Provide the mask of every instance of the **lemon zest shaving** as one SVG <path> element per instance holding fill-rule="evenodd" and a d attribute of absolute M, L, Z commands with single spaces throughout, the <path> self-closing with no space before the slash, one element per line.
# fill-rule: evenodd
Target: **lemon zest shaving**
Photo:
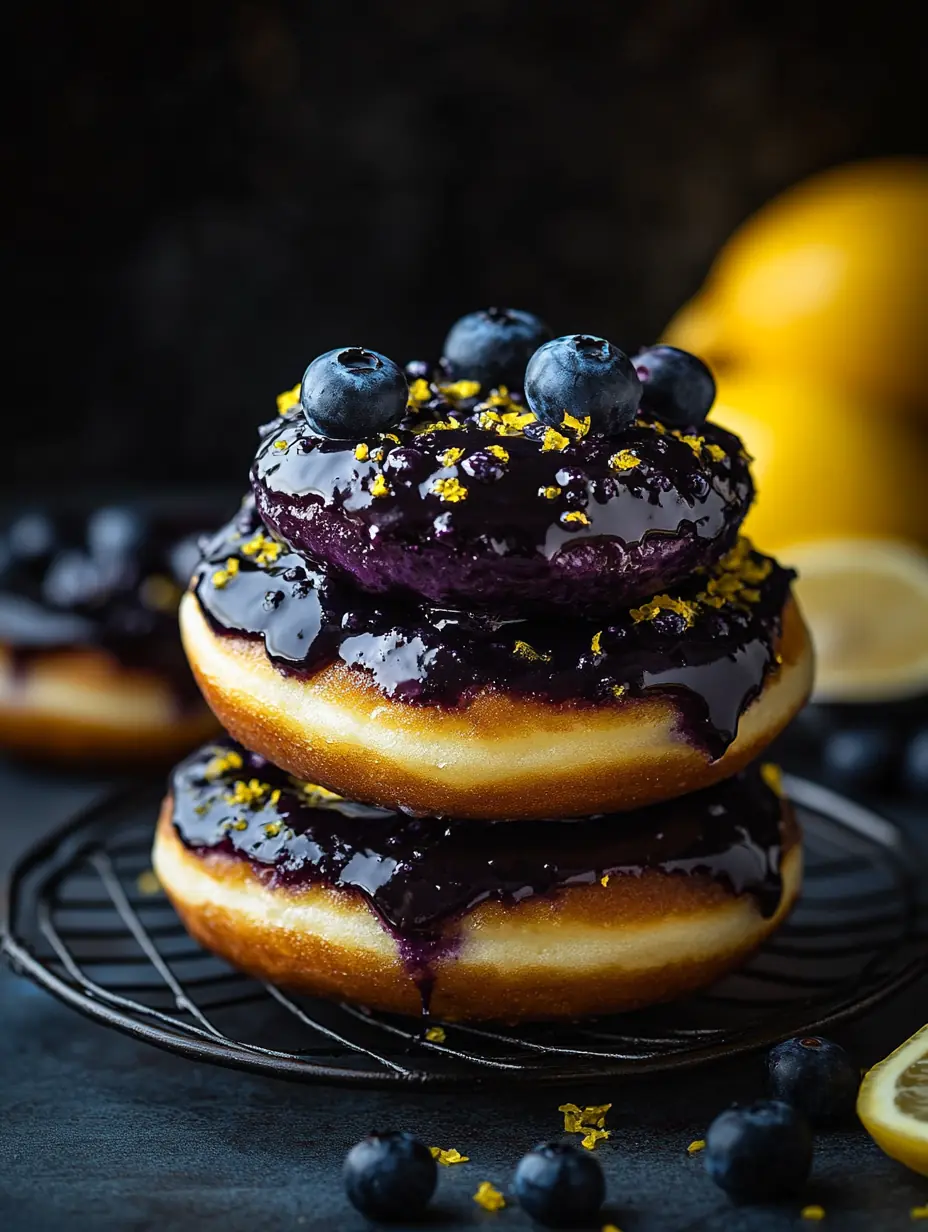
<path fill-rule="evenodd" d="M 593 1128 L 587 1131 L 580 1144 L 583 1148 L 591 1151 L 594 1150 L 597 1142 L 603 1140 L 608 1140 L 611 1136 L 611 1131 L 603 1129 Z"/>
<path fill-rule="evenodd" d="M 364 461 L 368 460 L 370 453 L 369 447 L 366 443 L 362 442 L 355 446 L 354 457 L 359 461 Z"/>
<path fill-rule="evenodd" d="M 705 1148 L 706 1144 L 705 1140 L 698 1139 L 691 1142 L 686 1148 L 689 1155 L 693 1155 L 701 1151 Z"/>
<path fill-rule="evenodd" d="M 446 1040 L 446 1033 L 442 1027 L 437 1025 L 428 1028 L 425 1034 L 425 1039 L 430 1042 L 439 1043 L 444 1043 Z"/>
<path fill-rule="evenodd" d="M 576 434 L 576 439 L 580 439 L 586 436 L 590 429 L 591 421 L 591 417 L 588 415 L 581 418 L 574 416 L 565 410 L 561 422 L 561 426 L 573 430 Z"/>
<path fill-rule="evenodd" d="M 410 384 L 408 393 L 410 402 L 416 407 L 430 400 L 432 396 L 432 391 L 428 382 L 424 378 L 419 378 Z"/>
<path fill-rule="evenodd" d="M 518 639 L 514 644 L 513 653 L 517 656 L 528 661 L 539 661 L 546 662 L 551 660 L 551 653 L 541 653 L 537 651 L 528 643 Z"/>
<path fill-rule="evenodd" d="M 562 489 L 555 485 L 551 485 L 539 488 L 539 495 L 548 500 L 555 500 L 560 493 Z"/>
<path fill-rule="evenodd" d="M 389 484 L 383 474 L 377 473 L 371 483 L 369 489 L 371 496 L 375 498 L 385 497 L 391 494 L 391 490 Z"/>
<path fill-rule="evenodd" d="M 432 1156 L 440 1165 L 449 1166 L 469 1162 L 469 1157 L 463 1154 L 456 1148 L 443 1149 L 436 1146 L 430 1146 L 429 1150 Z"/>
<path fill-rule="evenodd" d="M 451 477 L 436 479 L 429 490 L 444 502 L 455 503 L 463 501 L 467 498 L 468 490 L 458 479 Z"/>
<path fill-rule="evenodd" d="M 591 640 L 591 651 L 595 654 L 602 654 L 602 643 L 601 645 L 602 634 L 601 629 L 594 634 Z"/>
<path fill-rule="evenodd" d="M 473 1197 L 473 1201 L 487 1211 L 493 1212 L 503 1209 L 506 1205 L 506 1200 L 502 1193 L 498 1190 L 488 1181 L 482 1181 Z"/>
<path fill-rule="evenodd" d="M 600 883 L 604 888 L 608 886 L 611 878 L 610 874 L 604 874 L 600 879 Z"/>
<path fill-rule="evenodd" d="M 476 397 L 481 387 L 480 382 L 472 380 L 460 380 L 449 384 L 438 387 L 442 395 L 453 401 L 464 400 Z"/>
<path fill-rule="evenodd" d="M 582 525 L 586 526 L 590 525 L 590 520 L 588 516 L 585 512 L 578 510 L 571 510 L 561 514 L 561 523 Z"/>
<path fill-rule="evenodd" d="M 508 463 L 510 459 L 509 452 L 503 446 L 496 444 L 486 447 L 486 452 L 492 455 L 504 463 Z"/>
<path fill-rule="evenodd" d="M 161 883 L 157 875 L 153 869 L 147 869 L 140 873 L 136 880 L 136 885 L 139 892 L 145 896 L 152 896 L 161 892 L 162 888 Z"/>
<path fill-rule="evenodd" d="M 220 777 L 228 771 L 242 769 L 243 761 L 240 754 L 233 750 L 229 750 L 226 754 L 214 756 L 207 764 L 204 770 L 204 778 L 208 781 L 212 781 Z"/>
<path fill-rule="evenodd" d="M 721 462 L 725 460 L 726 456 L 725 450 L 720 446 L 714 443 L 705 444 L 705 451 L 714 462 Z"/>
<path fill-rule="evenodd" d="M 568 447 L 571 442 L 568 437 L 559 432 L 554 427 L 549 427 L 545 432 L 542 447 L 542 452 L 562 451 Z"/>
<path fill-rule="evenodd" d="M 686 622 L 687 627 L 691 627 L 694 621 L 697 609 L 695 604 L 666 594 L 662 594 L 653 597 L 651 601 L 637 608 L 630 610 L 630 615 L 635 623 L 654 620 L 663 611 L 671 611 L 683 617 Z"/>
<path fill-rule="evenodd" d="M 288 442 L 282 439 L 278 439 L 278 440 L 274 442 L 274 448 L 278 450 L 286 450 L 288 447 Z"/>
<path fill-rule="evenodd" d="M 623 697 L 627 691 L 627 686 L 619 684 L 611 686 L 611 690 L 613 694 L 617 699 Z"/>
<path fill-rule="evenodd" d="M 276 402 L 278 413 L 282 415 L 285 414 L 300 402 L 301 384 L 298 384 L 291 389 L 278 394 L 276 398 Z"/>
<path fill-rule="evenodd" d="M 802 1208 L 801 1213 L 801 1218 L 805 1220 L 819 1221 L 825 1218 L 825 1210 L 821 1205 L 815 1204 L 811 1204 Z"/>
<path fill-rule="evenodd" d="M 609 465 L 612 469 L 624 471 L 633 469 L 641 465 L 641 459 L 628 449 L 622 449 L 609 458 Z"/>
<path fill-rule="evenodd" d="M 439 455 L 438 460 L 443 467 L 450 467 L 456 464 L 460 460 L 464 453 L 464 449 L 460 447 L 451 447 Z"/>

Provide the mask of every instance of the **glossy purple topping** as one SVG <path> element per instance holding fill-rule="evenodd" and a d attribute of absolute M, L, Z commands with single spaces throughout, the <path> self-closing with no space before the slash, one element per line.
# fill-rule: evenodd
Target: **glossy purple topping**
<path fill-rule="evenodd" d="M 686 736 L 715 757 L 721 756 L 736 735 L 739 718 L 776 665 L 775 645 L 792 574 L 741 541 L 710 570 L 695 574 L 686 584 L 634 608 L 615 606 L 605 619 L 579 615 L 511 619 L 432 605 L 403 596 L 378 596 L 356 589 L 344 575 L 311 562 L 267 534 L 251 501 L 247 501 L 238 516 L 208 544 L 193 583 L 201 604 L 216 631 L 262 638 L 271 661 L 285 673 L 308 676 L 339 660 L 366 675 L 386 696 L 406 703 L 455 705 L 487 687 L 551 700 L 603 704 L 656 692 L 674 698 Z"/>
<path fill-rule="evenodd" d="M 737 438 L 714 424 L 701 425 L 698 436 L 642 417 L 618 437 L 590 433 L 589 421 L 568 416 L 559 430 L 540 423 L 521 403 L 500 394 L 478 403 L 472 382 L 460 382 L 444 395 L 422 380 L 413 382 L 408 414 L 392 433 L 370 435 L 357 442 L 326 440 L 312 433 L 298 410 L 266 426 L 252 470 L 252 484 L 260 512 L 268 528 L 295 550 L 349 576 L 358 588 L 374 593 L 407 592 L 442 605 L 521 615 L 548 610 L 607 610 L 641 600 L 714 563 L 733 543 L 754 495 L 747 459 Z"/>
<path fill-rule="evenodd" d="M 171 782 L 174 826 L 188 849 L 223 853 L 246 861 L 272 887 L 300 887 L 320 882 L 359 894 L 402 942 L 433 946 L 448 932 L 444 926 L 489 899 L 513 904 L 573 886 L 596 884 L 603 877 L 637 876 L 649 868 L 681 876 L 711 877 L 736 894 L 752 893 L 765 917 L 773 914 L 779 904 L 782 802 L 755 766 L 702 792 L 627 813 L 572 820 L 498 822 L 415 818 L 346 800 L 297 780 L 228 739 L 204 746 L 175 769 Z"/>

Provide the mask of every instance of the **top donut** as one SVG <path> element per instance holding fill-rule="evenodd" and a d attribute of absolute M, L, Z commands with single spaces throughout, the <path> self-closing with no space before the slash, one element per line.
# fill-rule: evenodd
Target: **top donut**
<path fill-rule="evenodd" d="M 409 591 L 437 604 L 503 613 L 569 608 L 609 609 L 647 597 L 714 563 L 733 545 L 754 493 L 747 459 L 738 437 L 704 421 L 714 399 L 715 383 L 701 360 L 670 347 L 652 347 L 631 359 L 605 339 L 581 334 L 552 339 L 544 324 L 528 313 L 493 309 L 461 318 L 448 335 L 437 372 L 417 362 L 402 371 L 383 355 L 358 347 L 333 349 L 309 364 L 300 386 L 279 398 L 280 418 L 264 428 L 251 476 L 258 510 L 267 527 L 299 553 L 345 574 L 369 593 Z"/>

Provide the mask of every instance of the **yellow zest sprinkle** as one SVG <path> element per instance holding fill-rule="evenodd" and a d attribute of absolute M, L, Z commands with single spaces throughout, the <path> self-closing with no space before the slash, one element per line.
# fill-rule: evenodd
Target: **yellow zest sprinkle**
<path fill-rule="evenodd" d="M 469 1162 L 469 1157 L 460 1153 L 456 1148 L 445 1149 L 434 1146 L 430 1146 L 429 1150 L 433 1158 L 441 1165 L 448 1166 Z"/>
<path fill-rule="evenodd" d="M 482 1181 L 473 1197 L 473 1201 L 486 1210 L 493 1212 L 503 1209 L 506 1205 L 506 1201 L 502 1193 L 498 1190 L 488 1181 Z"/>
<path fill-rule="evenodd" d="M 616 1225 L 612 1224 L 602 1226 L 601 1232 L 622 1232 Z"/>
<path fill-rule="evenodd" d="M 459 447 L 451 447 L 440 454 L 438 459 L 443 467 L 450 467 L 456 464 L 460 460 L 464 453 L 464 449 Z"/>
<path fill-rule="evenodd" d="M 176 610 L 182 592 L 179 586 L 170 578 L 160 574 L 154 574 L 144 579 L 140 587 L 140 597 L 145 606 L 153 610 L 172 613 Z"/>
<path fill-rule="evenodd" d="M 630 449 L 623 449 L 609 458 L 609 464 L 612 469 L 619 470 L 628 470 L 633 469 L 641 465 L 641 460 Z"/>
<path fill-rule="evenodd" d="M 438 496 L 443 502 L 455 503 L 465 500 L 468 494 L 467 489 L 455 478 L 449 477 L 435 480 L 430 490 L 434 494 Z"/>
<path fill-rule="evenodd" d="M 251 805 L 261 802 L 269 789 L 268 784 L 262 784 L 257 778 L 253 778 L 247 783 L 243 780 L 238 780 L 233 783 L 231 793 L 226 796 L 226 800 L 231 803 Z"/>
<path fill-rule="evenodd" d="M 280 834 L 282 827 L 280 822 L 270 822 L 265 824 L 263 828 L 266 838 L 275 838 Z"/>
<path fill-rule="evenodd" d="M 515 436 L 524 434 L 524 428 L 529 424 L 534 422 L 536 417 L 533 412 L 526 410 L 509 410 L 502 413 L 493 409 L 488 409 L 480 412 L 477 417 L 477 425 L 484 430 L 491 431 L 503 436 Z"/>
<path fill-rule="evenodd" d="M 378 473 L 371 482 L 369 490 L 372 497 L 378 498 L 386 496 L 390 494 L 391 490 L 383 474 Z"/>
<path fill-rule="evenodd" d="M 217 570 L 212 574 L 211 581 L 214 587 L 218 589 L 224 588 L 230 579 L 229 573 L 225 570 Z"/>
<path fill-rule="evenodd" d="M 698 1139 L 691 1142 L 687 1148 L 687 1153 L 693 1155 L 701 1151 L 705 1148 L 706 1144 L 705 1140 Z"/>
<path fill-rule="evenodd" d="M 361 442 L 355 448 L 354 455 L 357 460 L 362 462 L 368 460 L 370 452 L 369 446 L 365 443 Z"/>
<path fill-rule="evenodd" d="M 269 799 L 269 805 L 274 808 L 279 802 L 281 795 L 281 789 L 278 788 L 273 790 Z"/>
<path fill-rule="evenodd" d="M 508 389 L 505 385 L 501 385 L 492 391 L 485 401 L 485 404 L 490 407 L 498 407 L 503 406 L 511 408 L 515 405 L 512 401 Z"/>
<path fill-rule="evenodd" d="M 515 655 L 528 661 L 550 661 L 551 657 L 551 653 L 540 653 L 525 641 L 517 640 L 514 645 L 513 652 Z"/>
<path fill-rule="evenodd" d="M 721 462 L 725 460 L 726 456 L 725 450 L 720 446 L 713 443 L 705 445 L 705 451 L 714 462 Z"/>
<path fill-rule="evenodd" d="M 693 603 L 670 596 L 666 594 L 656 595 L 650 602 L 629 611 L 634 622 L 649 621 L 655 619 L 661 611 L 673 611 L 684 618 L 688 627 L 692 626 L 696 612 L 696 607 Z"/>
<path fill-rule="evenodd" d="M 611 690 L 615 698 L 621 698 L 627 691 L 627 687 L 624 685 L 613 685 Z"/>
<path fill-rule="evenodd" d="M 261 567 L 274 563 L 279 556 L 282 549 L 280 543 L 273 539 L 264 535 L 259 531 L 249 540 L 241 545 L 241 551 L 243 555 L 254 558 L 257 565 Z"/>
<path fill-rule="evenodd" d="M 441 1026 L 432 1026 L 425 1032 L 425 1037 L 427 1041 L 437 1043 L 444 1043 L 446 1040 L 446 1034 L 444 1030 Z"/>
<path fill-rule="evenodd" d="M 439 386 L 440 392 L 447 398 L 453 401 L 471 399 L 479 393 L 481 387 L 479 382 L 471 380 L 460 380 L 450 384 Z"/>
<path fill-rule="evenodd" d="M 401 443 L 400 437 L 394 433 L 390 432 L 380 434 L 385 439 L 390 440 L 397 444 Z"/>
<path fill-rule="evenodd" d="M 565 410 L 562 420 L 561 426 L 573 430 L 576 434 L 577 439 L 580 439 L 588 434 L 590 428 L 591 420 L 591 416 L 585 416 L 582 418 L 575 417 Z"/>
<path fill-rule="evenodd" d="M 602 654 L 602 649 L 601 641 L 602 635 L 602 631 L 597 631 L 593 636 L 591 642 L 591 651 L 595 654 Z"/>
<path fill-rule="evenodd" d="M 495 444 L 487 447 L 486 452 L 492 455 L 504 463 L 508 463 L 510 458 L 508 451 L 501 445 Z"/>
<path fill-rule="evenodd" d="M 562 513 L 560 517 L 561 522 L 567 524 L 575 524 L 587 526 L 591 523 L 588 516 L 585 512 L 578 510 L 573 510 Z"/>
<path fill-rule="evenodd" d="M 204 769 L 204 776 L 207 781 L 212 781 L 221 776 L 230 770 L 237 770 L 242 768 L 243 763 L 241 755 L 234 750 L 230 750 L 226 754 L 213 757 Z"/>
<path fill-rule="evenodd" d="M 570 443 L 569 438 L 556 430 L 555 428 L 549 427 L 545 432 L 543 440 L 542 452 L 558 451 L 562 451 L 567 448 Z"/>
<path fill-rule="evenodd" d="M 741 589 L 740 598 L 744 601 L 750 603 L 757 603 L 760 599 L 760 593 L 757 589 L 749 588 Z"/>
<path fill-rule="evenodd" d="M 910 1208 L 910 1216 L 912 1220 L 923 1220 L 928 1219 L 928 1205 L 924 1206 L 921 1206 Z"/>
<path fill-rule="evenodd" d="M 805 1220 L 820 1221 L 825 1217 L 825 1209 L 820 1205 L 816 1204 L 812 1204 L 804 1207 L 801 1212 L 801 1218 Z"/>
<path fill-rule="evenodd" d="M 419 378 L 412 383 L 409 387 L 409 401 L 417 406 L 430 400 L 432 396 L 432 391 L 428 382 L 424 378 Z"/>
<path fill-rule="evenodd" d="M 274 442 L 274 448 L 278 450 L 286 450 L 288 447 L 288 442 L 282 439 L 280 439 Z"/>
<path fill-rule="evenodd" d="M 611 878 L 609 874 L 604 874 L 600 879 L 600 883 L 604 888 L 608 886 Z"/>
<path fill-rule="evenodd" d="M 301 781 L 291 777 L 291 783 L 304 801 L 311 807 L 325 807 L 331 804 L 340 802 L 342 798 L 339 794 L 320 785 Z"/>
<path fill-rule="evenodd" d="M 611 1135 L 611 1131 L 603 1129 L 591 1128 L 586 1133 L 582 1139 L 580 1145 L 584 1148 L 591 1151 L 594 1150 L 597 1142 L 603 1140 L 608 1140 Z"/>
<path fill-rule="evenodd" d="M 382 447 L 378 447 L 370 452 L 370 459 L 375 462 L 379 463 L 383 461 L 384 457 L 384 450 Z"/>
<path fill-rule="evenodd" d="M 248 824 L 246 820 L 240 818 L 231 825 L 231 828 L 237 831 L 243 831 L 248 828 Z"/>
<path fill-rule="evenodd" d="M 147 869 L 138 875 L 136 882 L 137 889 L 143 896 L 152 896 L 161 892 L 162 887 L 159 879 L 153 869 Z"/>
<path fill-rule="evenodd" d="M 539 488 L 539 495 L 548 500 L 554 500 L 561 492 L 561 488 L 554 485 Z"/>
<path fill-rule="evenodd" d="M 440 421 L 432 421 L 420 424 L 414 425 L 411 430 L 414 435 L 422 435 L 430 432 L 448 430 L 459 428 L 461 425 L 451 419 Z"/>
<path fill-rule="evenodd" d="M 697 457 L 701 456 L 702 448 L 705 443 L 704 438 L 696 435 L 682 435 L 674 433 L 684 443 L 689 446 Z"/>
<path fill-rule="evenodd" d="M 291 389 L 283 392 L 277 395 L 276 402 L 278 413 L 282 415 L 297 405 L 300 401 L 301 385 L 298 384 Z"/>

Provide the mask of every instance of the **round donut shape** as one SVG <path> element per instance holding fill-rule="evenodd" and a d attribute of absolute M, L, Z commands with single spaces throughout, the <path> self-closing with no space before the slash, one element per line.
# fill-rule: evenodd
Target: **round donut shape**
<path fill-rule="evenodd" d="M 242 744 L 300 778 L 320 783 L 339 793 L 386 807 L 424 814 L 479 818 L 550 818 L 626 810 L 701 789 L 730 776 L 751 761 L 779 734 L 808 698 L 812 680 L 812 646 L 797 606 L 789 598 L 782 613 L 782 630 L 776 650 L 782 660 L 778 671 L 767 676 L 759 695 L 742 714 L 736 738 L 718 759 L 686 738 L 678 699 L 669 693 L 623 698 L 597 706 L 557 702 L 485 688 L 460 707 L 419 706 L 388 698 L 361 672 L 337 660 L 307 678 L 285 675 L 274 667 L 259 640 L 214 631 L 192 592 L 181 603 L 181 630 L 190 664 L 208 702 L 226 730 Z"/>
<path fill-rule="evenodd" d="M 425 406 L 416 406 L 395 431 L 354 442 L 316 437 L 298 411 L 271 425 L 257 452 L 251 478 L 258 509 L 267 528 L 296 551 L 348 576 L 359 589 L 375 593 L 407 591 L 440 605 L 522 615 L 530 611 L 611 609 L 659 593 L 715 560 L 732 546 L 754 495 L 748 462 L 738 438 L 713 423 L 688 432 L 643 419 L 615 438 L 588 432 L 589 422 L 569 416 L 562 431 L 538 423 L 532 413 L 505 399 L 474 405 L 436 396 Z"/>
<path fill-rule="evenodd" d="M 167 764 L 218 730 L 216 720 L 206 707 L 198 703 L 180 713 L 171 686 L 153 671 L 121 665 L 110 654 L 93 647 L 51 650 L 31 655 L 25 662 L 17 662 L 9 649 L 0 644 L 0 748 L 33 759 L 100 764 Z"/>
<path fill-rule="evenodd" d="M 454 925 L 458 940 L 453 951 L 434 961 L 430 1012 L 446 1019 L 515 1021 L 566 1018 L 631 1009 L 681 996 L 709 984 L 741 964 L 782 922 L 796 899 L 801 883 L 802 857 L 797 828 L 787 804 L 783 823 L 782 894 L 777 912 L 765 919 L 751 894 L 738 895 L 721 882 L 698 876 L 682 877 L 655 869 L 601 883 L 564 888 L 551 897 L 538 896 L 516 903 L 484 901 Z M 152 856 L 158 878 L 189 932 L 203 945 L 252 975 L 303 993 L 359 1002 L 383 1011 L 421 1014 L 422 993 L 399 956 L 397 945 L 368 905 L 349 890 L 318 884 L 294 889 L 271 887 L 246 863 L 220 850 L 196 851 L 184 847 L 172 823 L 173 802 L 165 799 Z"/>

